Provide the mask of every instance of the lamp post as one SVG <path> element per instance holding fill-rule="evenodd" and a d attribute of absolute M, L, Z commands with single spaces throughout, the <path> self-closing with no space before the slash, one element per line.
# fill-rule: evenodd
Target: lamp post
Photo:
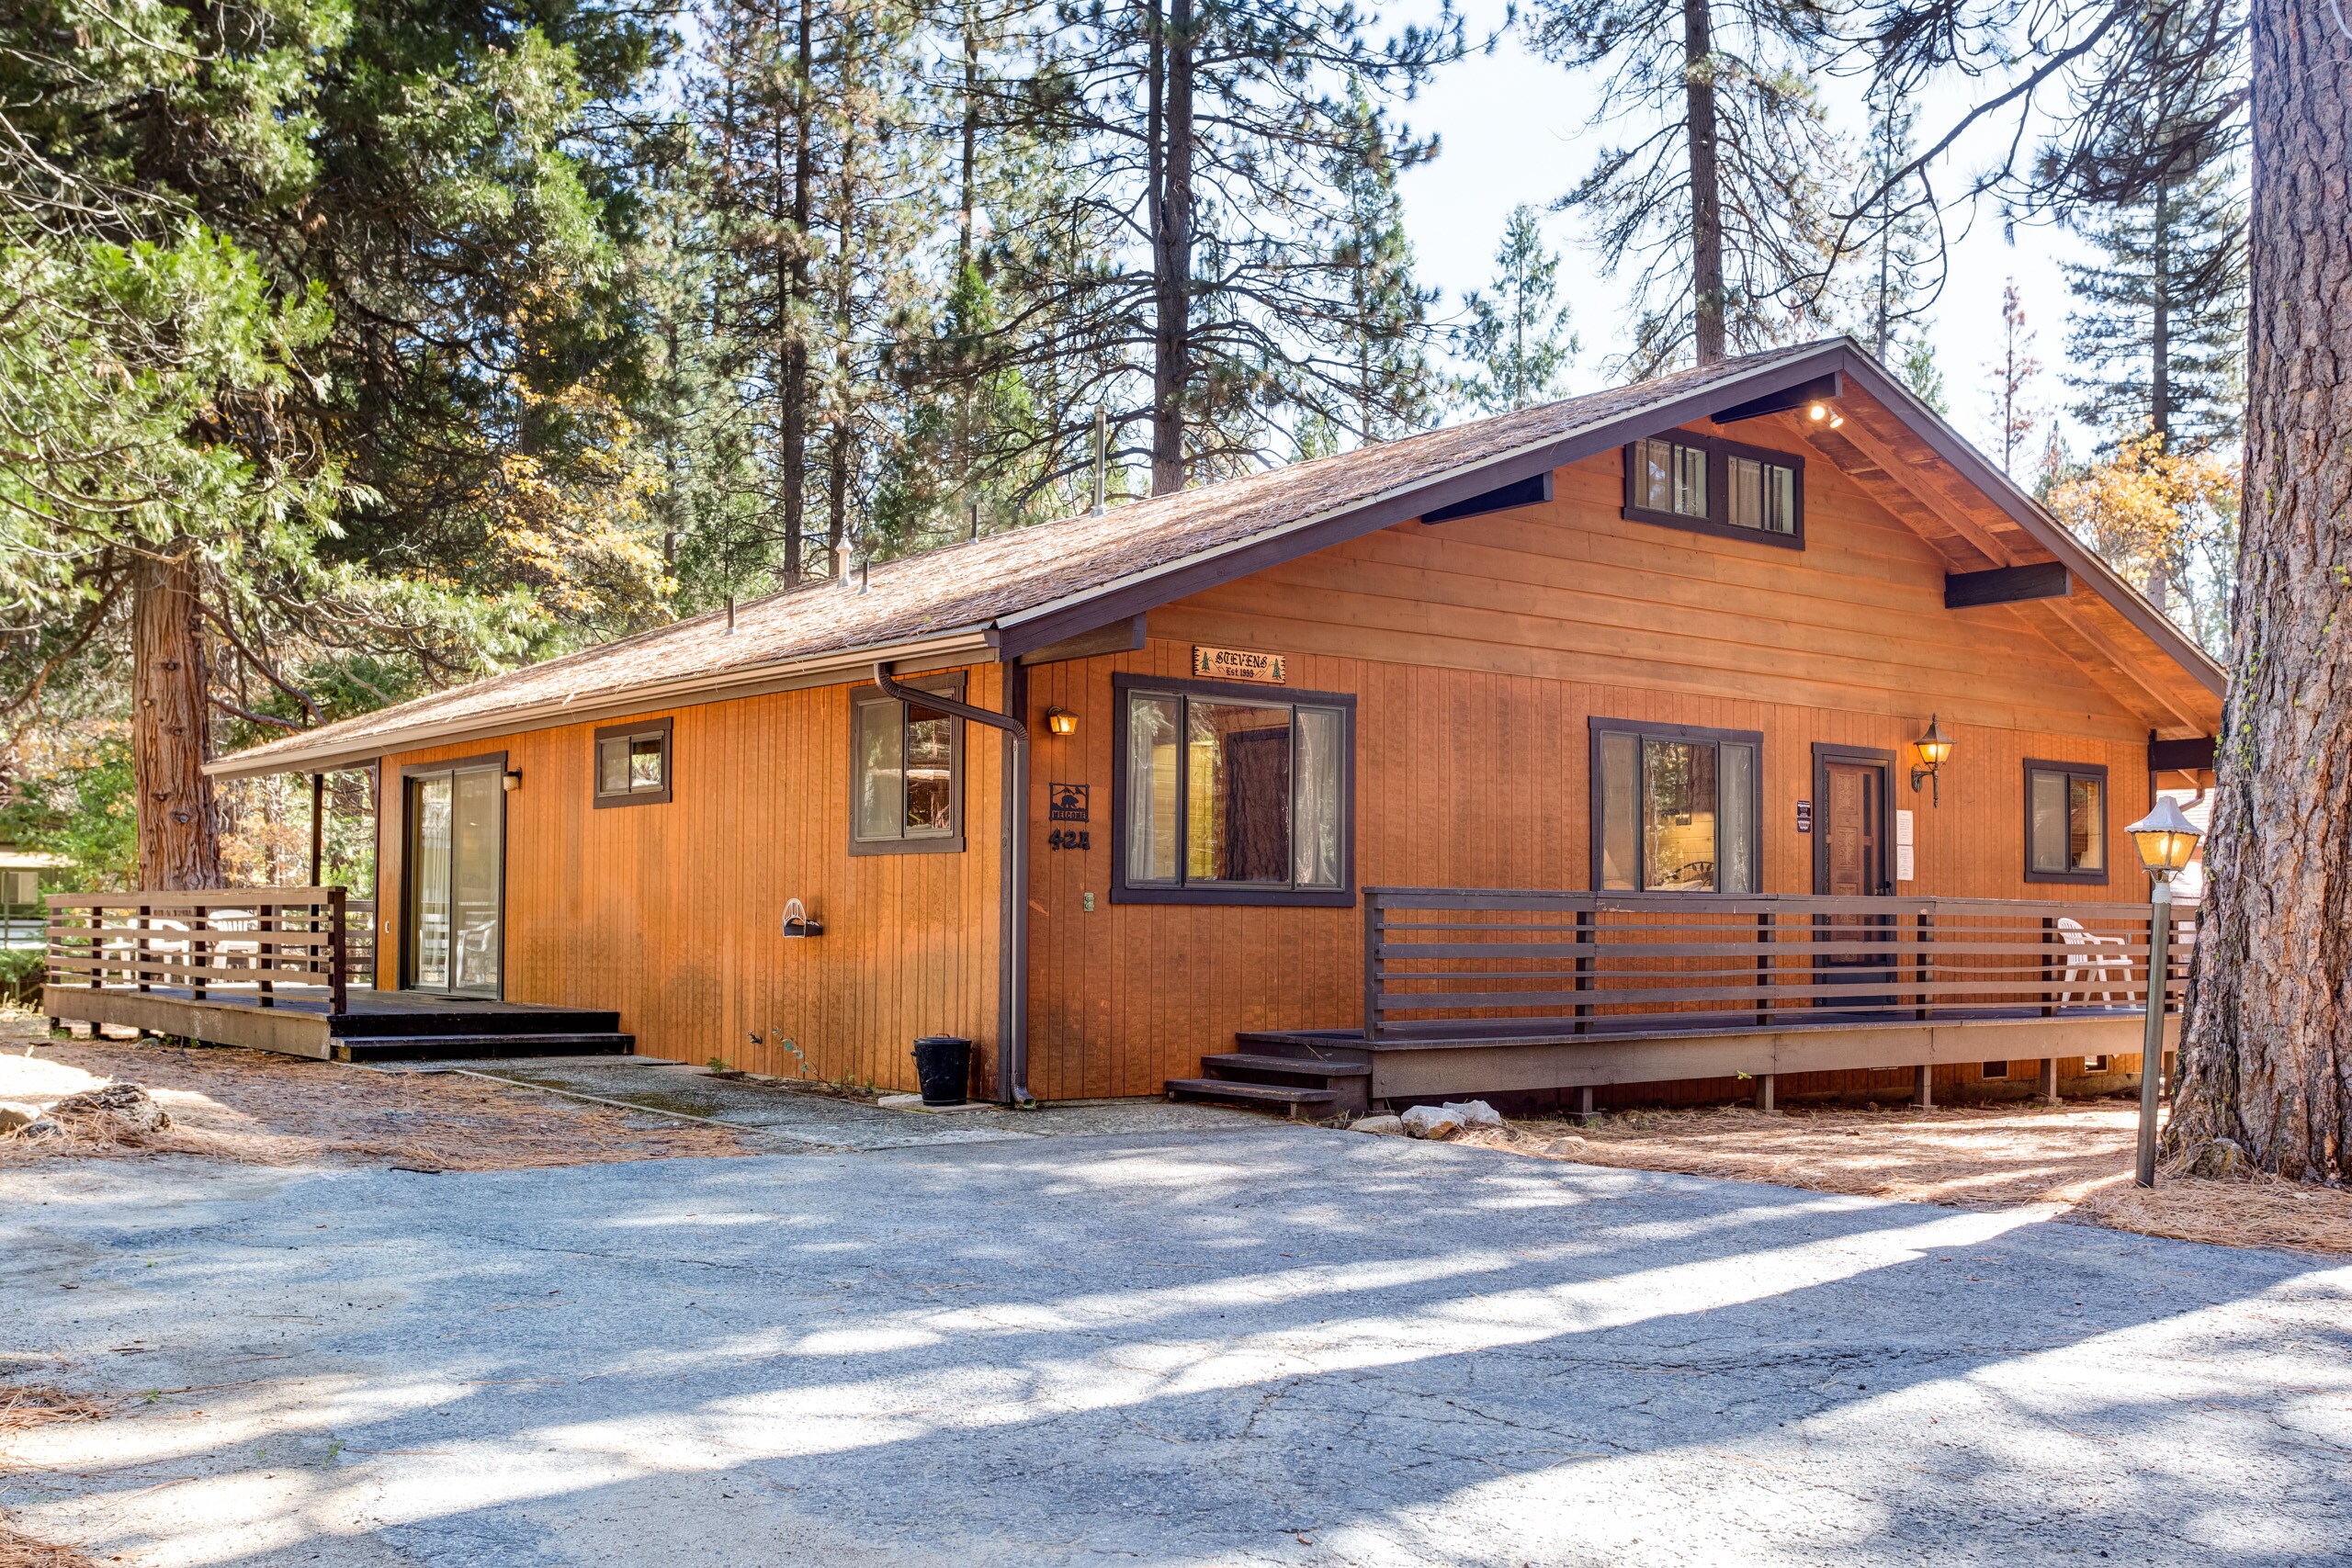
<path fill-rule="evenodd" d="M 2189 863 L 2201 834 L 2169 797 L 2159 797 L 2154 810 L 2126 829 L 2134 841 L 2143 868 L 2152 878 L 2150 946 L 2135 1184 L 2151 1190 L 2155 1186 L 2156 1122 L 2163 1058 L 2164 1010 L 2168 973 L 2173 879 Z"/>

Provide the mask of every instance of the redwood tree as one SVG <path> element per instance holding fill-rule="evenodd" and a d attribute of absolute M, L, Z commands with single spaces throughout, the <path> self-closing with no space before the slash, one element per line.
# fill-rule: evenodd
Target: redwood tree
<path fill-rule="evenodd" d="M 2256 0 L 2251 12 L 2253 189 L 2249 238 L 2252 277 L 2245 460 L 2230 689 L 2218 750 L 2216 799 L 2207 855 L 2209 912 L 2195 957 L 2182 1077 L 2166 1145 L 2175 1152 L 2220 1136 L 2238 1141 L 2259 1165 L 2286 1176 L 2340 1181 L 2352 1177 L 2352 642 L 2342 623 L 2352 589 L 2352 36 L 2333 0 Z"/>

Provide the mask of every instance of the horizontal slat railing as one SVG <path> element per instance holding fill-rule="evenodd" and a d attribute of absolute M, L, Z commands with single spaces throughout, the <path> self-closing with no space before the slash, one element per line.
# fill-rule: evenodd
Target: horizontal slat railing
<path fill-rule="evenodd" d="M 51 986 L 185 992 L 194 1000 L 251 1001 L 266 1008 L 295 995 L 323 999 L 332 1013 L 345 1012 L 350 976 L 372 973 L 375 900 L 350 898 L 341 887 L 220 888 L 196 892 L 145 890 L 47 896 L 47 964 Z"/>
<path fill-rule="evenodd" d="M 1367 1039 L 1658 1032 L 1912 1020 L 1956 1021 L 2136 1010 L 2145 1008 L 2152 912 L 2147 904 L 2076 900 L 1665 896 L 1530 891 L 1366 888 L 1363 1023 Z M 2195 909 L 2177 908 L 2165 988 L 2168 1010 L 2178 1010 L 2195 926 Z"/>

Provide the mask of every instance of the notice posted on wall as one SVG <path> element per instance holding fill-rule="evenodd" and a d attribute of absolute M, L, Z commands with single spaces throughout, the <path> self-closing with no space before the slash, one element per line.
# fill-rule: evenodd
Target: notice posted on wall
<path fill-rule="evenodd" d="M 1909 810 L 1898 810 L 1895 814 L 1895 879 L 1898 883 L 1915 881 L 1915 813 Z"/>

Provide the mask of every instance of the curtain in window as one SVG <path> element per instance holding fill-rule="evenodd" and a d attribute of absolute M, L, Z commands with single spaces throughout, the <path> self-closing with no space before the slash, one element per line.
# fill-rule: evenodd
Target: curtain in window
<path fill-rule="evenodd" d="M 2035 772 L 2030 774 L 2031 868 L 2037 872 L 2062 873 L 2070 869 L 2067 861 L 2067 779 L 2062 773 Z"/>
<path fill-rule="evenodd" d="M 1728 894 L 1752 894 L 1758 886 L 1754 859 L 1757 838 L 1753 818 L 1754 792 L 1754 748 L 1746 745 L 1724 743 L 1717 748 L 1719 788 L 1717 871 L 1717 890 Z"/>
<path fill-rule="evenodd" d="M 1301 886 L 1336 888 L 1341 886 L 1341 797 L 1343 765 L 1340 713 L 1326 709 L 1301 708 L 1295 712 L 1295 803 L 1294 824 L 1294 880 Z"/>
<path fill-rule="evenodd" d="M 889 840 L 900 836 L 904 756 L 904 729 L 899 704 L 886 701 L 856 705 L 856 754 L 858 761 L 857 837 L 868 840 Z"/>
<path fill-rule="evenodd" d="M 1136 694 L 1128 699 L 1125 770 L 1126 788 L 1126 878 L 1130 883 L 1175 882 L 1178 874 L 1177 846 L 1180 698 Z"/>

